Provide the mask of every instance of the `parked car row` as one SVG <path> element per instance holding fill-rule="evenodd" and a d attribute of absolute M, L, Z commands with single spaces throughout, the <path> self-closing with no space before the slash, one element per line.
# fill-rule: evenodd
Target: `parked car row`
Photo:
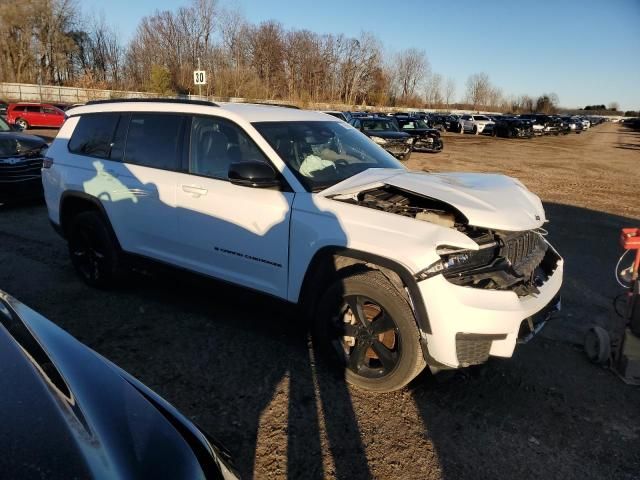
<path fill-rule="evenodd" d="M 416 119 L 426 128 L 442 132 L 468 133 L 478 135 L 482 134 L 510 138 L 530 138 L 537 135 L 555 135 L 573 133 L 579 133 L 605 121 L 604 117 L 569 116 L 538 114 L 525 114 L 519 115 L 507 114 L 503 115 L 487 114 L 439 114 L 423 112 L 397 112 L 393 113 L 375 112 L 350 112 L 326 111 L 331 115 L 353 124 L 355 118 L 374 117 L 384 119 L 393 119 L 397 124 L 402 119 Z M 438 151 L 443 148 L 430 149 Z M 401 124 L 399 128 L 404 130 Z"/>
<path fill-rule="evenodd" d="M 364 116 L 360 115 L 352 116 L 348 123 L 355 128 L 359 130 L 399 160 L 407 161 L 413 151 L 436 153 L 442 151 L 444 144 L 439 131 L 430 127 L 428 123 L 420 118 L 408 116 L 386 116 L 381 114 Z"/>

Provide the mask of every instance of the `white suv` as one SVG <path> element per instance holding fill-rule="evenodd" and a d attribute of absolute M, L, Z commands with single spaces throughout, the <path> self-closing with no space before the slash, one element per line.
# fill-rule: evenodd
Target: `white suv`
<path fill-rule="evenodd" d="M 262 105 L 170 101 L 98 102 L 73 109 L 49 150 L 42 173 L 50 221 L 68 241 L 72 264 L 88 284 L 105 288 L 119 280 L 130 257 L 145 257 L 256 290 L 299 304 L 312 322 L 316 345 L 342 366 L 348 382 L 372 391 L 392 391 L 405 385 L 427 365 L 434 371 L 484 363 L 490 356 L 511 357 L 517 340 L 525 340 L 542 327 L 551 308 L 557 308 L 564 261 L 543 237 L 545 216 L 540 200 L 517 180 L 494 174 L 436 174 L 412 172 L 360 132 L 344 122 L 323 113 Z"/>
<path fill-rule="evenodd" d="M 496 124 L 490 118 L 484 115 L 462 115 L 459 122 L 461 127 L 460 128 L 460 133 L 470 132 L 477 135 L 483 133 L 491 133 L 493 128 Z"/>

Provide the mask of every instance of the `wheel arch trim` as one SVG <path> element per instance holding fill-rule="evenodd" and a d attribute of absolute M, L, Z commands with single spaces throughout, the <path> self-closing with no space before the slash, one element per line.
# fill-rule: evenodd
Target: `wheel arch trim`
<path fill-rule="evenodd" d="M 104 206 L 100 200 L 93 196 L 85 192 L 74 190 L 68 190 L 63 192 L 60 198 L 59 216 L 60 224 L 59 226 L 62 233 L 63 237 L 67 238 L 69 225 L 65 225 L 66 215 L 64 215 L 64 204 L 69 200 L 81 200 L 90 204 L 99 212 L 106 224 L 116 242 L 118 248 L 121 249 L 120 243 L 114 230 L 109 217 Z"/>
<path fill-rule="evenodd" d="M 422 337 L 426 334 L 431 334 L 431 328 L 425 304 L 414 276 L 407 268 L 398 262 L 388 258 L 376 254 L 346 247 L 336 246 L 324 246 L 316 251 L 310 262 L 303 279 L 302 285 L 300 289 L 299 302 L 302 303 L 310 300 L 309 295 L 310 285 L 315 275 L 321 268 L 321 263 L 323 259 L 331 256 L 340 256 L 366 263 L 377 265 L 393 272 L 398 275 L 408 292 L 411 307 L 413 312 Z"/>

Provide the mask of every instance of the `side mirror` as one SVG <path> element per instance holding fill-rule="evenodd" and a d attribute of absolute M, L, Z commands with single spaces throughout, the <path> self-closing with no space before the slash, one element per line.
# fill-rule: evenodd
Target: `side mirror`
<path fill-rule="evenodd" d="M 277 187 L 281 185 L 276 173 L 272 166 L 262 161 L 242 161 L 233 163 L 230 166 L 228 174 L 229 181 L 233 184 L 243 186 L 258 188 L 266 188 Z"/>

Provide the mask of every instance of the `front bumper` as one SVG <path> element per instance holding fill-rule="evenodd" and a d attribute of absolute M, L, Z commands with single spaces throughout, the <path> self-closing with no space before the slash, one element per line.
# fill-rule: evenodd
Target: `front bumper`
<path fill-rule="evenodd" d="M 431 332 L 423 335 L 423 348 L 428 363 L 453 368 L 458 368 L 485 361 L 478 352 L 479 342 L 486 346 L 490 356 L 510 357 L 513 353 L 516 343 L 527 336 L 527 329 L 520 326 L 533 324 L 536 334 L 544 325 L 539 318 L 531 322 L 527 320 L 555 303 L 562 283 L 563 271 L 563 260 L 559 259 L 554 272 L 539 289 L 539 294 L 520 297 L 511 291 L 490 290 L 454 285 L 440 274 L 417 284 L 425 304 Z"/>
<path fill-rule="evenodd" d="M 43 186 L 40 178 L 21 181 L 4 181 L 0 176 L 0 203 L 4 203 L 30 199 L 37 199 L 43 197 Z"/>
<path fill-rule="evenodd" d="M 30 198 L 39 198 L 43 196 L 43 189 L 41 177 L 42 158 L 36 158 L 34 159 L 0 159 L 0 202 L 5 202 Z"/>
<path fill-rule="evenodd" d="M 408 144 L 405 142 L 401 142 L 393 143 L 389 142 L 382 146 L 385 150 L 396 158 L 400 160 L 406 160 L 410 155 L 413 149 L 413 146 Z"/>
<path fill-rule="evenodd" d="M 418 152 L 440 152 L 443 148 L 443 141 L 439 137 L 434 138 L 430 137 L 423 137 L 416 140 L 413 149 Z"/>

